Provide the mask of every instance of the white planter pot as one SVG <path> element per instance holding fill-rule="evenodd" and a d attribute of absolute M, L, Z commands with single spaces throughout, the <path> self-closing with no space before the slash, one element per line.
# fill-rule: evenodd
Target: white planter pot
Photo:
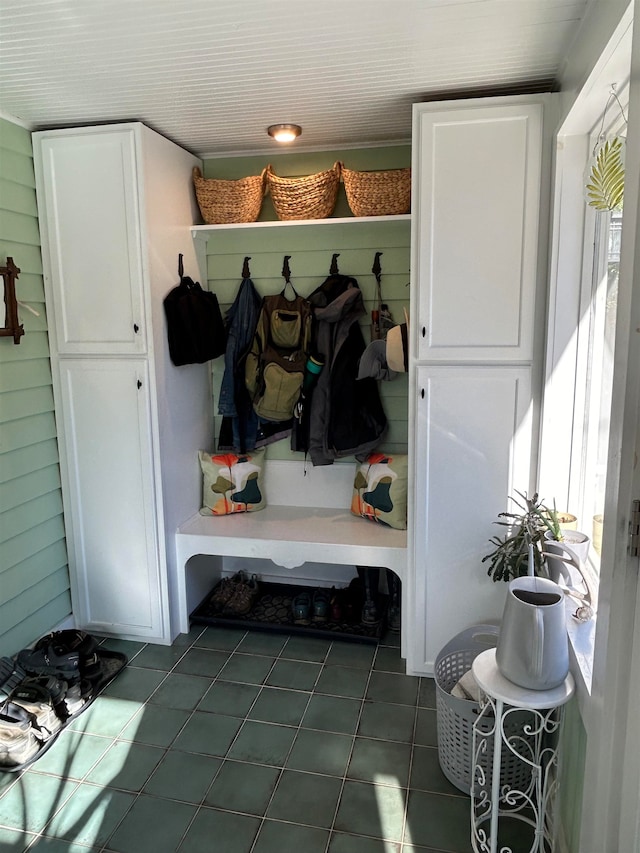
<path fill-rule="evenodd" d="M 556 541 L 549 530 L 545 534 L 545 543 L 544 550 L 549 553 L 571 558 L 575 557 L 579 565 L 587 561 L 591 539 L 585 534 L 576 530 L 563 529 L 563 541 Z M 556 582 L 562 577 L 570 581 L 575 581 L 571 576 L 570 567 L 561 560 L 548 556 L 547 561 L 550 578 Z"/>

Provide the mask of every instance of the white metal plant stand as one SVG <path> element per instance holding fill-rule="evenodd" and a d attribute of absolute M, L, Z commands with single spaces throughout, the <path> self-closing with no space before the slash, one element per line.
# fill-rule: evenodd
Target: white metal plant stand
<path fill-rule="evenodd" d="M 554 848 L 554 817 L 557 788 L 560 733 L 564 706 L 573 695 L 575 684 L 570 673 L 560 687 L 544 691 L 521 688 L 502 676 L 495 660 L 496 649 L 489 649 L 476 657 L 472 666 L 473 674 L 482 692 L 479 715 L 473 727 L 472 751 L 471 822 L 472 845 L 475 853 L 513 853 L 508 837 L 498 838 L 501 817 L 527 824 L 532 830 L 530 853 L 550 853 Z M 501 766 L 507 762 L 523 762 L 528 771 L 523 775 L 527 780 L 520 791 L 501 780 Z"/>

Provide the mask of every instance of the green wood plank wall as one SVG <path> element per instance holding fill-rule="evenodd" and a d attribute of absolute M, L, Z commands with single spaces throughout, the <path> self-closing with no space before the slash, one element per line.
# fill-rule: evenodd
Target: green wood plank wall
<path fill-rule="evenodd" d="M 0 266 L 11 256 L 21 271 L 16 287 L 17 298 L 37 312 L 38 317 L 19 305 L 19 315 L 26 331 L 18 346 L 11 338 L 0 338 L 0 655 L 13 654 L 59 624 L 71 611 L 51 377 L 31 141 L 29 130 L 0 117 Z"/>
<path fill-rule="evenodd" d="M 367 222 L 363 224 L 309 226 L 226 230 L 212 233 L 208 238 L 206 276 L 209 289 L 217 294 L 223 314 L 233 302 L 240 282 L 244 255 L 249 255 L 252 279 L 260 295 L 280 292 L 284 283 L 281 273 L 284 255 L 290 255 L 291 280 L 299 294 L 307 297 L 328 275 L 333 252 L 339 253 L 338 264 L 341 272 L 355 276 L 362 290 L 367 314 L 361 322 L 366 341 L 370 341 L 370 313 L 377 300 L 376 281 L 371 271 L 376 251 L 382 252 L 382 294 L 396 322 L 402 322 L 409 303 L 410 224 L 407 220 L 387 223 Z M 235 179 L 260 172 L 270 161 L 276 174 L 283 176 L 312 174 L 330 167 L 338 159 L 349 168 L 363 170 L 403 168 L 410 164 L 410 145 L 357 150 L 335 151 L 310 154 L 282 154 L 270 156 L 209 159 L 204 162 L 204 176 Z M 379 386 L 389 424 L 388 434 L 381 448 L 388 452 L 405 453 L 407 449 L 407 377 L 405 373 L 392 381 L 380 382 Z M 302 454 L 290 451 L 289 439 L 268 446 L 267 456 L 272 459 L 303 459 Z M 223 359 L 218 359 L 213 363 L 214 412 L 217 412 L 217 395 L 223 372 Z M 332 218 L 351 216 L 342 183 Z M 276 216 L 268 194 L 263 203 L 259 221 L 276 220 Z M 219 433 L 220 419 L 216 416 L 212 450 Z"/>
<path fill-rule="evenodd" d="M 584 780 L 584 771 L 587 737 L 576 696 L 566 707 L 562 735 L 560 780 L 559 789 L 559 816 L 568 853 L 580 853 L 580 829 Z"/>

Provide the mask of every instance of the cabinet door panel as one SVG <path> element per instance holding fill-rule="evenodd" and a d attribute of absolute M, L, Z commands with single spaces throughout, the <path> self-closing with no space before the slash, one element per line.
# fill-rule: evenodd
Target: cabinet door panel
<path fill-rule="evenodd" d="M 507 509 L 507 497 L 515 490 L 528 491 L 530 483 L 531 421 L 530 400 L 530 368 L 513 367 L 418 367 L 416 378 L 417 451 L 415 461 L 414 550 L 415 581 L 415 606 L 410 671 L 431 673 L 439 650 L 461 630 L 481 621 L 501 617 L 506 585 L 493 583 L 480 560 L 490 551 L 489 538 L 502 532 L 493 524 L 498 513 Z"/>
<path fill-rule="evenodd" d="M 62 431 L 70 487 L 66 490 L 71 506 L 66 506 L 71 572 L 77 576 L 77 617 L 83 627 L 139 636 L 161 636 L 160 624 L 162 613 L 154 496 L 146 365 L 143 360 L 67 359 L 60 364 L 64 427 Z"/>
<path fill-rule="evenodd" d="M 42 139 L 40 156 L 42 172 L 41 190 L 47 226 L 43 231 L 43 246 L 50 256 L 51 285 L 56 295 L 54 322 L 59 353 L 137 354 L 145 351 L 145 333 L 143 316 L 141 239 L 139 223 L 134 133 L 129 130 L 101 133 L 89 132 Z"/>
<path fill-rule="evenodd" d="M 530 360 L 532 356 L 540 182 L 542 114 L 540 105 L 520 105 L 434 110 L 421 104 L 414 115 L 414 196 L 418 205 L 413 234 L 415 278 L 420 284 L 418 358 L 428 360 Z"/>

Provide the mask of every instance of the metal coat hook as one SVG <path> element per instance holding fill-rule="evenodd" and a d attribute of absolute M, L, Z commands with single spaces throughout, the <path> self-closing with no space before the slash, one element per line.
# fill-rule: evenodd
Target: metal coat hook
<path fill-rule="evenodd" d="M 248 261 L 252 260 L 250 256 L 245 256 L 244 258 L 242 270 L 242 275 L 241 273 L 243 279 L 247 279 L 251 277 L 251 274 Z"/>
<path fill-rule="evenodd" d="M 371 340 L 378 340 L 383 337 L 381 329 L 380 320 L 382 308 L 381 275 L 381 269 L 380 258 L 383 252 L 376 252 L 372 268 L 372 272 L 376 279 L 377 284 L 376 289 L 376 296 L 377 296 L 375 308 L 371 311 Z"/>
<path fill-rule="evenodd" d="M 283 289 L 282 294 L 284 297 L 288 285 L 294 293 L 294 299 L 298 297 L 297 291 L 291 282 L 290 277 L 291 274 L 289 264 L 290 255 L 285 255 L 283 263 L 282 274 L 285 279 L 285 286 Z"/>
<path fill-rule="evenodd" d="M 183 255 L 181 252 L 178 257 L 179 257 L 178 262 L 178 274 L 180 279 L 182 279 L 184 274 Z"/>
<path fill-rule="evenodd" d="M 380 258 L 383 252 L 376 252 L 372 268 L 372 272 L 375 276 L 379 285 L 381 281 L 381 269 Z"/>
<path fill-rule="evenodd" d="M 340 253 L 333 253 L 330 268 L 330 275 L 339 275 L 339 270 L 338 266 L 337 259 Z"/>
<path fill-rule="evenodd" d="M 3 280 L 4 286 L 5 320 L 5 326 L 0 328 L 0 336 L 13 337 L 14 344 L 19 344 L 21 336 L 24 335 L 24 327 L 19 321 L 17 310 L 17 302 L 15 290 L 15 283 L 21 270 L 14 263 L 12 257 L 7 257 L 6 265 L 0 268 L 0 274 Z"/>

